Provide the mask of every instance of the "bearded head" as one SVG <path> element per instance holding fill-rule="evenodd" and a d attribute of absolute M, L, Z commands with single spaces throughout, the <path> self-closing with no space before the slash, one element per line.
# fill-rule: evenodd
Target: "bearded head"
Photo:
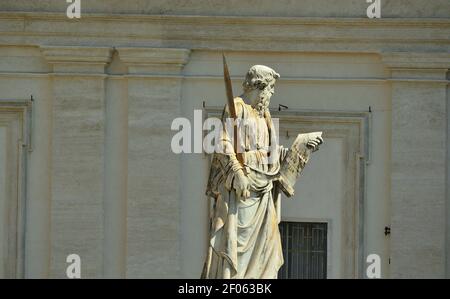
<path fill-rule="evenodd" d="M 270 103 L 270 99 L 274 92 L 274 88 L 276 79 L 280 78 L 280 75 L 272 69 L 266 66 L 262 65 L 253 65 L 249 70 L 243 83 L 243 89 L 245 97 L 251 102 L 250 104 L 263 116 L 265 112 L 268 108 Z"/>

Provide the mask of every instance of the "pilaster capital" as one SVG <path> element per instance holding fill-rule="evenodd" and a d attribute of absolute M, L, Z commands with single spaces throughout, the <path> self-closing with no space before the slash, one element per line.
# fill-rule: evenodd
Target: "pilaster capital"
<path fill-rule="evenodd" d="M 386 53 L 381 53 L 382 61 L 387 68 L 391 71 L 391 78 L 396 79 L 412 79 L 435 80 L 446 80 L 446 74 L 450 66 L 450 53 L 428 52 L 418 53 L 420 52 L 390 52 Z"/>
<path fill-rule="evenodd" d="M 115 49 L 117 50 L 121 61 L 128 67 L 129 74 L 155 74 L 174 75 L 178 75 L 189 60 L 190 50 L 186 49 L 170 48 L 140 48 L 120 47 Z"/>
<path fill-rule="evenodd" d="M 111 60 L 113 49 L 108 47 L 91 47 L 69 46 L 41 46 L 41 50 L 45 58 L 53 67 L 54 73 L 104 73 L 105 67 Z"/>

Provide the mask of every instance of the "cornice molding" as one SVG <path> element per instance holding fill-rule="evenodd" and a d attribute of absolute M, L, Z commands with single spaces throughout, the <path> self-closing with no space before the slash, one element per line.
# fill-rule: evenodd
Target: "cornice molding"
<path fill-rule="evenodd" d="M 366 18 L 280 17 L 207 16 L 167 15 L 90 14 L 86 13 L 78 20 L 69 20 L 64 13 L 0 12 L 0 44 L 37 44 L 41 43 L 74 44 L 79 43 L 101 46 L 118 46 L 127 47 L 132 45 L 181 48 L 192 49 L 259 50 L 268 51 L 305 51 L 374 52 L 392 49 L 402 50 L 419 49 L 439 51 L 450 49 L 450 19 L 401 18 L 384 18 L 375 20 Z"/>
<path fill-rule="evenodd" d="M 293 24 L 348 24 L 354 26 L 363 25 L 380 26 L 384 26 L 388 24 L 396 26 L 400 25 L 413 26 L 411 25 L 423 26 L 440 27 L 444 25 L 450 26 L 450 18 L 383 18 L 377 19 L 346 17 L 282 17 L 260 16 L 225 16 L 185 15 L 154 15 L 132 14 L 111 14 L 83 13 L 82 18 L 74 21 L 87 20 L 124 21 L 134 22 L 151 21 L 157 22 L 166 21 L 176 22 L 185 24 L 192 23 L 198 24 L 203 23 L 218 24 L 216 23 L 234 24 L 238 23 L 249 24 L 253 23 L 274 25 Z M 61 20 L 70 21 L 65 14 L 65 11 L 60 13 L 44 12 L 6 12 L 0 12 L 0 19 L 32 19 Z"/>

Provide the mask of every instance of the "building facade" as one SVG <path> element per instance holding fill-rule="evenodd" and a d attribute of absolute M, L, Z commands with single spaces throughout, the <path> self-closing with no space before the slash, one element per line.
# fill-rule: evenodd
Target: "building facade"
<path fill-rule="evenodd" d="M 81 18 L 68 18 L 66 11 L 69 4 L 62 0 L 38 1 L 2 0 L 0 4 L 0 219 L 0 277 L 66 278 L 67 255 L 78 254 L 81 260 L 81 276 L 85 278 L 196 278 L 200 276 L 207 245 L 209 200 L 204 195 L 210 158 L 204 153 L 177 155 L 171 151 L 172 121 L 179 116 L 191 120 L 193 136 L 202 137 L 201 125 L 194 121 L 195 109 L 205 117 L 217 116 L 225 102 L 221 54 L 227 55 L 235 95 L 239 94 L 245 72 L 254 64 L 268 65 L 281 74 L 271 104 L 272 116 L 280 118 L 280 142 L 288 147 L 299 132 L 324 131 L 325 144 L 314 156 L 297 184 L 295 198 L 282 201 L 282 230 L 286 263 L 280 277 L 366 278 L 368 255 L 375 254 L 380 257 L 381 276 L 385 278 L 442 278 L 450 276 L 449 143 L 450 3 L 446 0 L 381 1 L 381 18 L 368 19 L 366 1 L 287 1 L 131 0 L 127 1 L 81 0 Z"/>

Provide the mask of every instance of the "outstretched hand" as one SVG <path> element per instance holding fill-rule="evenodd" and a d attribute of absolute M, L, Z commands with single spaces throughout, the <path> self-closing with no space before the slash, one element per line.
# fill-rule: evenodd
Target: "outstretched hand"
<path fill-rule="evenodd" d="M 317 137 L 313 139 L 312 139 L 307 142 L 306 146 L 314 152 L 318 150 L 319 150 L 319 146 L 323 143 L 323 138 L 321 137 Z"/>

